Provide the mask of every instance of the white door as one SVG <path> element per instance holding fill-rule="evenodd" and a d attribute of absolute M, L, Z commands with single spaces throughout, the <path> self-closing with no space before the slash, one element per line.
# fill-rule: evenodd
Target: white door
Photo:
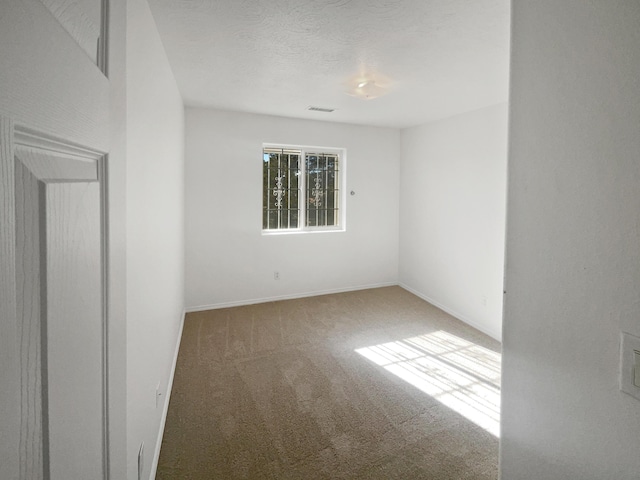
<path fill-rule="evenodd" d="M 61 3 L 42 0 L 14 0 L 0 3 L 0 190 L 0 423 L 0 479 L 98 480 L 108 478 L 107 364 L 106 267 L 105 171 L 109 144 L 109 82 L 84 46 L 78 45 L 71 29 L 52 13 L 51 7 Z M 81 11 L 83 5 L 97 0 L 66 1 L 66 12 Z"/>

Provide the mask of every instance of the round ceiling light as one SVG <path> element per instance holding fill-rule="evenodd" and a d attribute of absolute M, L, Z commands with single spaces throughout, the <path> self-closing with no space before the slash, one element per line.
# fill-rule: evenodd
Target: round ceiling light
<path fill-rule="evenodd" d="M 383 79 L 380 75 L 359 75 L 352 78 L 346 84 L 347 88 L 346 93 L 353 96 L 367 100 L 375 99 L 387 93 L 391 84 L 387 79 Z"/>

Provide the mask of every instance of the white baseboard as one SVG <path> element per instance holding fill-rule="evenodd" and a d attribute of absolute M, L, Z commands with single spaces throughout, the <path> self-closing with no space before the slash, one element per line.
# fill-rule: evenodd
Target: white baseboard
<path fill-rule="evenodd" d="M 399 286 L 440 309 L 459 320 L 465 323 L 498 341 L 501 342 L 500 335 L 488 329 L 484 326 L 446 306 L 424 294 L 414 289 L 403 283 L 399 283 Z"/>
<path fill-rule="evenodd" d="M 308 297 L 339 293 L 391 286 L 397 286 L 397 282 L 389 282 L 385 283 L 365 285 L 353 287 L 342 288 L 293 294 L 244 300 L 229 302 L 224 302 L 213 304 L 190 307 L 186 308 L 186 313 L 234 307 L 250 305 L 262 303 Z"/>
<path fill-rule="evenodd" d="M 155 450 L 150 472 L 149 480 L 155 480 L 163 437 L 173 383 L 182 336 L 186 311 L 182 315 L 172 365 L 169 378 L 167 385 L 162 414 Z"/>

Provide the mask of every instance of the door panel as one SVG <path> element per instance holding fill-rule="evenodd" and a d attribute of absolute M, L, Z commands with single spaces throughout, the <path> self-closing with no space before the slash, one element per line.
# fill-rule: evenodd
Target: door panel
<path fill-rule="evenodd" d="M 52 480 L 79 479 L 102 479 L 103 461 L 103 346 L 100 198 L 99 183 L 78 183 L 53 183 L 46 185 L 46 268 L 47 312 L 46 316 L 47 336 L 48 420 L 50 474 Z"/>
<path fill-rule="evenodd" d="M 41 277 L 41 231 L 40 227 L 41 191 L 38 179 L 17 158 L 15 162 L 16 276 L 17 292 L 16 299 L 18 326 L 20 369 L 20 479 L 41 478 L 45 464 L 44 459 L 46 447 L 43 441 L 45 437 L 46 422 L 43 418 L 43 400 L 46 400 L 46 382 L 43 386 L 42 326 Z"/>
<path fill-rule="evenodd" d="M 20 422 L 19 479 L 107 479 L 106 390 L 106 318 L 104 310 L 103 194 L 99 168 L 104 159 L 97 153 L 34 136 L 15 135 L 14 187 L 16 260 L 15 264 L 16 320 L 19 342 Z"/>
<path fill-rule="evenodd" d="M 71 36 L 86 53 L 96 65 L 98 61 L 99 43 L 101 30 L 102 0 L 41 0 L 43 3 Z"/>

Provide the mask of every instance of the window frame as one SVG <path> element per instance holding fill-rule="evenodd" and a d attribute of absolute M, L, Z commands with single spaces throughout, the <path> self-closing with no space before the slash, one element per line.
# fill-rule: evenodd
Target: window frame
<path fill-rule="evenodd" d="M 302 145 L 269 143 L 263 143 L 261 150 L 261 158 L 264 158 L 264 149 L 300 150 L 300 171 L 298 189 L 298 228 L 286 228 L 268 229 L 262 228 L 263 219 L 260 223 L 262 236 L 315 233 L 346 232 L 346 179 L 347 153 L 345 148 L 335 147 L 326 147 Z M 337 186 L 339 192 L 337 214 L 338 224 L 326 226 L 306 226 L 307 205 L 306 170 L 306 154 L 323 154 L 338 155 L 339 175 Z M 264 189 L 264 174 L 261 170 L 261 179 Z M 264 195 L 264 190 L 260 193 Z"/>

